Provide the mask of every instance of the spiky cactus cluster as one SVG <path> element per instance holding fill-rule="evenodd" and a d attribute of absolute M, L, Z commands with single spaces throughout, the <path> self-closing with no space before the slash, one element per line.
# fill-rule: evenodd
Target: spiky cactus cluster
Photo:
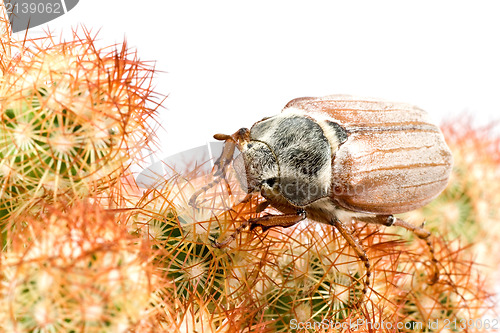
<path fill-rule="evenodd" d="M 234 200 L 234 196 L 228 196 L 224 185 L 199 197 L 197 207 L 188 205 L 188 199 L 199 185 L 198 179 L 191 183 L 178 178 L 162 189 L 152 189 L 145 194 L 140 205 L 142 211 L 132 217 L 140 233 L 152 240 L 157 251 L 157 266 L 170 283 L 163 293 L 168 306 L 164 307 L 165 330 L 183 332 L 199 330 L 210 332 L 242 332 L 247 331 L 286 332 L 299 323 L 317 324 L 312 330 L 320 332 L 342 327 L 353 332 L 370 332 L 371 324 L 383 322 L 389 325 L 406 324 L 400 332 L 421 331 L 434 331 L 428 325 L 430 321 L 459 320 L 481 317 L 492 304 L 486 292 L 478 270 L 473 265 L 471 256 L 456 242 L 448 242 L 439 237 L 434 239 L 442 276 L 437 284 L 429 285 L 430 257 L 425 242 L 418 240 L 406 245 L 398 235 L 369 226 L 358 225 L 357 235 L 366 248 L 373 263 L 373 283 L 366 296 L 362 292 L 365 272 L 363 264 L 341 236 L 330 226 L 307 223 L 292 228 L 271 230 L 264 234 L 260 230 L 244 231 L 224 249 L 213 248 L 213 239 L 224 240 L 246 219 L 254 217 L 258 199 L 238 204 L 226 200 Z"/>
<path fill-rule="evenodd" d="M 125 332 L 149 318 L 150 305 L 154 303 L 152 288 L 155 282 L 150 259 L 145 243 L 136 237 L 132 236 L 124 226 L 119 224 L 120 216 L 108 213 L 96 206 L 83 202 L 79 202 L 70 208 L 55 205 L 48 208 L 44 216 L 19 216 L 20 221 L 27 226 L 22 232 L 15 233 L 11 239 L 11 247 L 0 256 L 2 261 L 0 296 L 0 330 L 4 332 Z"/>
<path fill-rule="evenodd" d="M 212 239 L 224 240 L 245 220 L 256 216 L 257 200 L 237 204 L 232 196 L 226 199 L 225 194 L 235 191 L 225 189 L 223 184 L 198 198 L 196 207 L 190 206 L 187 201 L 194 191 L 211 180 L 173 180 L 163 189 L 154 189 L 146 193 L 140 206 L 144 210 L 134 217 L 154 241 L 158 254 L 157 262 L 166 279 L 172 282 L 164 293 L 170 300 L 164 314 L 168 329 L 180 332 L 206 331 L 211 332 L 242 332 L 247 331 L 286 332 L 304 322 L 310 331 L 324 332 L 342 329 L 347 332 L 397 331 L 402 332 L 440 332 L 449 321 L 465 324 L 468 331 L 478 331 L 469 325 L 471 319 L 480 319 L 493 308 L 491 273 L 475 263 L 475 254 L 470 243 L 485 232 L 467 233 L 469 226 L 457 231 L 462 222 L 453 207 L 463 208 L 461 197 L 471 195 L 466 204 L 474 206 L 474 200 L 491 199 L 493 204 L 497 197 L 496 184 L 490 180 L 499 171 L 498 139 L 481 137 L 474 142 L 481 147 L 470 150 L 470 140 L 476 135 L 474 130 L 453 132 L 445 126 L 444 131 L 455 154 L 456 164 L 449 188 L 433 203 L 404 217 L 416 223 L 426 220 L 433 233 L 432 239 L 440 273 L 439 282 L 431 284 L 432 269 L 429 250 L 425 243 L 404 230 L 355 224 L 356 234 L 366 249 L 373 265 L 372 284 L 365 296 L 361 292 L 365 268 L 342 237 L 330 226 L 306 222 L 289 229 L 276 229 L 263 233 L 259 230 L 244 231 L 224 249 L 217 249 L 212 246 Z M 472 228 L 483 230 L 489 226 L 476 226 L 487 211 L 489 221 L 498 221 L 495 207 L 479 205 L 474 214 L 468 214 Z M 472 169 L 471 163 L 482 172 L 468 180 L 463 171 Z M 493 244 L 499 233 L 493 232 L 479 246 Z M 485 149 L 490 151 L 487 164 L 482 160 Z"/>
<path fill-rule="evenodd" d="M 5 60 L 10 58 L 11 54 L 10 45 L 11 47 L 11 33 L 12 31 L 10 23 L 8 19 L 6 7 L 4 5 L 3 0 L 0 3 L 0 77 L 2 77 L 5 69 L 4 64 Z"/>
<path fill-rule="evenodd" d="M 128 51 L 125 44 L 120 51 L 97 49 L 92 37 L 87 33 L 82 39 L 75 33 L 73 41 L 58 43 L 49 38 L 37 43 L 19 44 L 17 57 L 4 60 L 4 75 L 0 85 L 1 103 L 0 108 L 0 213 L 4 218 L 28 209 L 41 200 L 69 202 L 74 199 L 97 194 L 110 187 L 132 162 L 137 162 L 138 153 L 149 141 L 148 120 L 154 111 L 148 103 L 152 95 L 149 82 L 154 71 L 137 60 L 136 56 Z"/>
<path fill-rule="evenodd" d="M 155 330 L 154 304 L 162 305 L 162 299 L 155 296 L 154 288 L 169 283 L 156 278 L 151 264 L 154 252 L 145 240 L 131 234 L 124 215 L 129 207 L 135 207 L 139 193 L 128 169 L 129 165 L 140 161 L 139 151 L 151 142 L 150 118 L 154 115 L 157 105 L 150 85 L 154 69 L 137 58 L 124 44 L 106 49 L 98 48 L 89 32 L 74 32 L 73 40 L 57 42 L 50 36 L 34 40 L 16 41 L 10 39 L 8 23 L 4 15 L 1 19 L 2 26 L 0 68 L 0 224 L 2 251 L 0 255 L 0 332 L 124 332 L 134 329 L 140 331 Z"/>

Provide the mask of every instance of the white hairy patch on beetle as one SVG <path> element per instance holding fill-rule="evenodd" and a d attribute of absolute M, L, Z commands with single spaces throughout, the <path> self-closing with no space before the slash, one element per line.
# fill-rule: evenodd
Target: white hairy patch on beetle
<path fill-rule="evenodd" d="M 332 174 L 332 153 L 329 154 L 331 155 L 327 157 L 327 162 L 323 165 L 318 173 L 315 183 L 319 186 L 321 186 L 324 193 L 329 193 L 331 184 Z M 281 113 L 275 117 L 282 118 L 292 118 L 296 116 L 305 117 L 304 111 L 296 110 L 301 112 L 293 113 Z M 306 134 L 304 133 L 297 133 L 296 143 L 305 143 L 300 134 Z M 322 126 L 318 123 L 323 131 L 323 135 L 325 135 L 325 138 L 330 142 L 324 131 Z M 296 173 L 296 170 L 287 170 L 286 172 L 292 173 Z M 317 147 L 313 146 L 309 149 L 320 149 Z M 327 151 L 318 152 L 322 154 L 327 154 Z"/>
<path fill-rule="evenodd" d="M 307 116 L 315 120 L 322 130 L 324 135 L 327 139 L 330 144 L 332 159 L 338 149 L 340 142 L 335 132 L 331 127 L 327 125 L 326 121 L 334 121 L 334 119 L 324 114 L 317 112 L 307 112 L 301 109 L 294 107 L 288 107 L 283 109 L 282 113 L 285 113 L 291 115 L 303 116 Z"/>
<path fill-rule="evenodd" d="M 268 129 L 259 139 L 260 141 L 267 142 L 271 141 L 274 134 L 278 128 L 280 124 L 278 124 L 280 123 L 275 121 L 276 117 L 272 117 L 270 118 L 260 122 L 263 123 L 268 123 L 270 124 Z"/>
<path fill-rule="evenodd" d="M 343 209 L 339 207 L 329 198 L 323 198 L 316 201 L 307 206 L 306 210 L 309 216 L 314 220 L 321 223 L 330 224 L 336 218 L 338 219 L 348 226 L 351 226 L 353 221 L 357 218 L 370 217 L 376 216 L 373 214 L 367 213 L 355 212 Z"/>
<path fill-rule="evenodd" d="M 331 128 L 333 127 L 328 126 L 324 120 L 317 120 L 318 125 L 319 124 L 323 131 L 323 133 L 327 139 L 329 143 L 330 144 L 332 157 L 333 157 L 338 149 L 340 142 L 337 136 L 335 131 Z"/>
<path fill-rule="evenodd" d="M 296 207 L 303 207 L 321 198 L 329 196 L 331 184 L 332 164 L 332 157 L 330 144 L 322 128 L 313 118 L 307 116 L 302 112 L 297 113 L 282 113 L 254 124 L 250 130 L 250 141 L 244 149 L 246 164 L 269 164 L 273 159 L 279 168 L 279 176 L 276 181 L 283 198 Z M 264 186 L 272 178 L 264 173 L 266 168 L 257 166 L 253 168 L 247 168 L 247 172 L 253 169 L 254 173 L 249 175 L 249 181 Z M 264 143 L 269 148 L 267 156 L 258 153 L 253 148 Z"/>
<path fill-rule="evenodd" d="M 331 150 L 330 159 L 333 159 L 338 148 L 340 144 L 340 142 L 335 132 L 331 127 L 326 124 L 326 120 L 332 121 L 331 117 L 327 117 L 326 115 L 319 113 L 315 113 L 307 112 L 301 109 L 293 107 L 289 107 L 282 110 L 281 114 L 280 114 L 275 117 L 291 118 L 296 116 L 312 118 L 321 128 L 323 132 L 323 134 L 329 142 Z M 331 163 L 324 166 L 318 176 L 318 182 L 324 184 L 324 191 L 329 192 L 331 184 L 331 178 L 332 170 Z"/>
<path fill-rule="evenodd" d="M 373 214 L 365 213 L 349 211 L 350 210 L 345 210 L 337 207 L 336 211 L 335 209 L 335 214 L 338 219 L 344 223 L 348 225 L 352 225 L 353 220 L 357 218 L 367 217 L 371 217 L 376 216 Z"/>

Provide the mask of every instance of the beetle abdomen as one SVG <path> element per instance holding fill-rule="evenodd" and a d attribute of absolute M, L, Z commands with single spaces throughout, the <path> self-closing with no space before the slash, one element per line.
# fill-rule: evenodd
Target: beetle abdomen
<path fill-rule="evenodd" d="M 332 183 L 332 197 L 342 206 L 351 210 L 382 214 L 391 214 L 409 211 L 420 207 L 426 204 L 436 197 L 447 185 L 451 169 L 452 160 L 450 152 L 437 128 L 433 129 L 429 127 L 420 129 L 400 127 L 394 130 L 389 127 L 384 130 L 378 127 L 376 132 L 366 130 L 362 132 L 352 133 L 346 143 L 340 147 L 336 154 L 333 164 Z"/>
<path fill-rule="evenodd" d="M 391 214 L 409 211 L 425 205 L 438 195 L 447 186 L 452 164 L 452 156 L 438 127 L 430 122 L 425 111 L 409 104 L 386 102 L 373 99 L 341 95 L 334 95 L 318 98 L 301 98 L 289 102 L 285 108 L 294 108 L 321 115 L 337 123 L 347 131 L 348 139 L 338 147 L 332 162 L 332 184 L 330 197 L 340 206 L 353 211 L 380 214 Z"/>

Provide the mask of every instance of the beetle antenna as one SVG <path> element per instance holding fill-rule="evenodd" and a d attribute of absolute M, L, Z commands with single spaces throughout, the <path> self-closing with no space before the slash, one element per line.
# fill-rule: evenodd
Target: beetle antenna
<path fill-rule="evenodd" d="M 216 134 L 212 137 L 215 137 L 213 138 L 219 141 L 227 141 L 232 139 L 233 138 L 229 135 L 223 134 L 218 133 L 220 134 Z"/>

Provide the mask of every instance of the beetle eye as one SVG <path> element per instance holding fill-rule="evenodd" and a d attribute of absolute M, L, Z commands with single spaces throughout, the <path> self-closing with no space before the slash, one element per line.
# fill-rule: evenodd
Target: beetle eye
<path fill-rule="evenodd" d="M 270 178 L 263 180 L 262 185 L 266 184 L 267 185 L 272 188 L 276 182 L 276 178 L 274 177 L 272 178 Z"/>

